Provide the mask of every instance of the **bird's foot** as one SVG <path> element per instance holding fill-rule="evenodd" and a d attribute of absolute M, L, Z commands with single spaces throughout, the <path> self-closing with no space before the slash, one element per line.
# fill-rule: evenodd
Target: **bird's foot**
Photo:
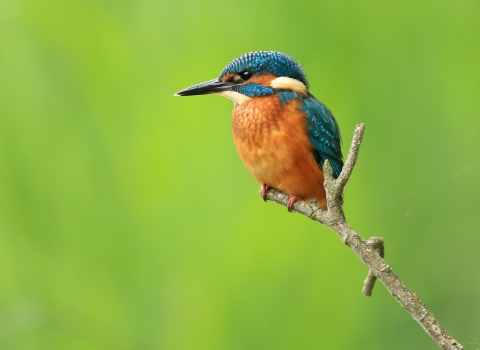
<path fill-rule="evenodd" d="M 290 195 L 288 199 L 287 206 L 288 211 L 291 212 L 294 210 L 294 206 L 297 200 L 302 200 L 301 198 L 295 195 Z"/>
<path fill-rule="evenodd" d="M 270 188 L 271 187 L 264 183 L 261 185 L 260 192 L 260 193 L 262 197 L 265 202 L 267 201 L 267 193 Z"/>

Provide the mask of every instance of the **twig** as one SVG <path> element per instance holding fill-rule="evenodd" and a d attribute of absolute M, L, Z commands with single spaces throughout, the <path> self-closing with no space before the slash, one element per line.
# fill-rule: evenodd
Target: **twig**
<path fill-rule="evenodd" d="M 365 281 L 364 282 L 364 286 L 362 290 L 362 293 L 366 296 L 371 296 L 373 288 L 375 284 L 377 278 L 371 269 L 369 272 Z M 384 258 L 384 240 L 380 237 L 371 237 L 367 242 L 373 249 L 377 250 L 381 258 Z"/>
<path fill-rule="evenodd" d="M 323 168 L 325 179 L 324 185 L 326 190 L 328 211 L 324 211 L 312 203 L 296 201 L 294 210 L 328 227 L 337 233 L 341 239 L 359 258 L 370 270 L 369 276 L 365 282 L 364 290 L 373 288 L 374 277 L 378 278 L 386 287 L 392 295 L 412 316 L 424 329 L 442 349 L 455 350 L 464 349 L 444 328 L 423 303 L 417 295 L 408 289 L 383 259 L 380 251 L 384 243 L 380 244 L 376 240 L 369 242 L 360 237 L 346 222 L 342 206 L 343 202 L 342 198 L 343 192 L 355 165 L 363 136 L 364 124 L 358 124 L 354 132 L 353 138 L 348 155 L 341 173 L 338 178 L 334 180 L 332 169 L 327 160 Z M 289 196 L 272 188 L 267 191 L 267 199 L 286 206 Z"/>

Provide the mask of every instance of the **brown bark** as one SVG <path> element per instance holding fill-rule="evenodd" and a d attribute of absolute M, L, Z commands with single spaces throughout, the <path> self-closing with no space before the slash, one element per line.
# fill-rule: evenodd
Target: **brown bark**
<path fill-rule="evenodd" d="M 318 207 L 312 202 L 308 203 L 300 201 L 295 202 L 294 210 L 328 227 L 337 233 L 341 239 L 359 258 L 370 270 L 364 285 L 363 293 L 368 296 L 370 295 L 377 277 L 382 282 L 392 295 L 402 306 L 424 329 L 442 349 L 455 350 L 465 349 L 444 328 L 423 303 L 417 295 L 409 290 L 383 259 L 383 240 L 379 237 L 373 237 L 367 242 L 347 224 L 342 207 L 343 203 L 343 192 L 352 172 L 358 157 L 359 149 L 363 138 L 364 124 L 358 124 L 355 129 L 350 149 L 342 171 L 337 179 L 333 178 L 332 170 L 327 160 L 323 167 L 325 179 L 324 186 L 326 190 L 328 210 L 324 211 Z M 289 196 L 272 188 L 267 191 L 267 199 L 286 206 Z"/>

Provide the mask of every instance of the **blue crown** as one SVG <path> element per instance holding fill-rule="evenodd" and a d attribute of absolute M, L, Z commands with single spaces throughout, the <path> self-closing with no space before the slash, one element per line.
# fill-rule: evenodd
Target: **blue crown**
<path fill-rule="evenodd" d="M 260 76 L 266 74 L 272 74 L 278 77 L 283 76 L 299 80 L 308 88 L 309 85 L 305 74 L 300 64 L 291 57 L 281 52 L 267 51 L 257 51 L 248 53 L 241 56 L 230 63 L 224 68 L 220 75 L 220 79 L 227 74 L 237 74 L 245 71 L 249 72 L 253 75 Z"/>

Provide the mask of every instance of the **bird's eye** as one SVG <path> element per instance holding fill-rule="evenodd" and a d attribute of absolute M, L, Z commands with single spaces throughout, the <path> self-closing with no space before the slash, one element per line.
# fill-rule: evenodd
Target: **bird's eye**
<path fill-rule="evenodd" d="M 247 80 L 251 78 L 252 77 L 252 73 L 248 71 L 243 71 L 240 75 L 242 79 L 246 81 Z"/>

